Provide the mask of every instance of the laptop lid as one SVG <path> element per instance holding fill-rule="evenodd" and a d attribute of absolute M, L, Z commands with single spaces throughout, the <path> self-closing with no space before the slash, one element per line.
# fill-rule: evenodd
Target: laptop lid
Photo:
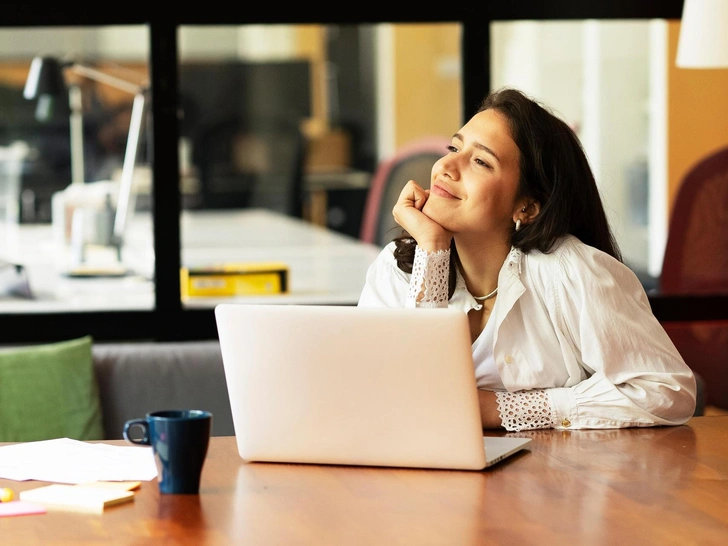
<path fill-rule="evenodd" d="M 530 438 L 485 438 L 497 445 L 485 449 L 473 366 L 467 314 L 451 309 L 374 308 L 347 306 L 235 304 L 219 304 L 215 313 L 239 456 L 248 461 L 480 470 L 526 446 Z"/>

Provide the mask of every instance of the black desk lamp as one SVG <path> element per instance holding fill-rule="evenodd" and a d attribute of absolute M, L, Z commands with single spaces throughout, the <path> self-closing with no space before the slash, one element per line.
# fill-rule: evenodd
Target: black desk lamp
<path fill-rule="evenodd" d="M 38 121 L 45 122 L 55 117 L 70 114 L 68 99 L 66 97 L 67 90 L 61 64 L 56 58 L 46 57 L 32 62 L 31 67 L 24 91 L 24 97 L 30 100 L 38 98 L 35 116 Z"/>
<path fill-rule="evenodd" d="M 118 259 L 121 263 L 121 251 L 124 233 L 131 207 L 134 171 L 141 131 L 147 85 L 133 83 L 81 64 L 71 60 L 63 61 L 47 56 L 33 58 L 23 94 L 27 100 L 38 99 L 36 118 L 40 121 L 46 121 L 52 116 L 69 113 L 71 117 L 71 139 L 72 183 L 84 183 L 83 168 L 83 152 L 82 119 L 80 89 L 76 86 L 70 86 L 66 101 L 66 86 L 64 72 L 68 70 L 87 78 L 128 92 L 134 95 L 130 124 L 122 169 L 113 227 L 110 239 L 102 243 L 116 248 Z"/>

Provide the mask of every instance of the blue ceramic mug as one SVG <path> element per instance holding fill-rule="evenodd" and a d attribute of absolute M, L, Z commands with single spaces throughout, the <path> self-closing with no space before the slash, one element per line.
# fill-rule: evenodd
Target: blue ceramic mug
<path fill-rule="evenodd" d="M 200 479 L 211 433 L 212 413 L 201 410 L 166 410 L 147 413 L 145 418 L 133 419 L 126 422 L 123 429 L 123 437 L 128 442 L 141 445 L 151 445 L 157 466 L 160 493 L 179 494 L 199 494 Z M 141 437 L 132 433 L 135 428 L 140 430 Z"/>

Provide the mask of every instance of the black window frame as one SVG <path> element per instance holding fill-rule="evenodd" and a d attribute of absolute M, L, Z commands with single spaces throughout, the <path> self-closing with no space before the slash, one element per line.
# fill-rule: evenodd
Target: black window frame
<path fill-rule="evenodd" d="M 155 260 L 155 306 L 152 310 L 54 313 L 0 314 L 0 343 L 46 342 L 91 334 L 98 341 L 131 340 L 169 341 L 217 338 L 213 309 L 185 309 L 180 298 L 180 227 L 181 199 L 179 188 L 177 77 L 177 30 L 184 25 L 433 23 L 459 23 L 462 29 L 463 117 L 468 118 L 490 87 L 490 23 L 496 21 L 522 20 L 643 19 L 681 19 L 683 0 L 618 0 L 605 2 L 523 0 L 509 3 L 483 3 L 459 9 L 443 9 L 441 4 L 429 8 L 418 6 L 416 15 L 393 16 L 385 6 L 361 6 L 344 15 L 317 5 L 282 10 L 276 5 L 250 7 L 206 5 L 205 10 L 176 6 L 171 15 L 149 16 L 131 13 L 102 13 L 85 7 L 67 6 L 57 12 L 32 9 L 30 5 L 15 7 L 3 16 L 1 27 L 147 25 L 150 32 L 151 105 L 153 134 L 151 149 L 153 180 L 153 229 Z M 671 296 L 649 295 L 653 311 L 660 321 L 728 319 L 728 296 Z"/>

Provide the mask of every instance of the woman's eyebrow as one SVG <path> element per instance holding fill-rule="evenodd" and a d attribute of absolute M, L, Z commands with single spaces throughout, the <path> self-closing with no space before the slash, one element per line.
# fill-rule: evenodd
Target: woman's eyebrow
<path fill-rule="evenodd" d="M 486 146 L 477 142 L 473 142 L 473 146 L 491 155 L 500 163 L 500 159 L 498 156 L 493 150 Z M 463 136 L 459 133 L 455 133 L 452 137 L 460 140 L 460 141 L 464 142 Z"/>

